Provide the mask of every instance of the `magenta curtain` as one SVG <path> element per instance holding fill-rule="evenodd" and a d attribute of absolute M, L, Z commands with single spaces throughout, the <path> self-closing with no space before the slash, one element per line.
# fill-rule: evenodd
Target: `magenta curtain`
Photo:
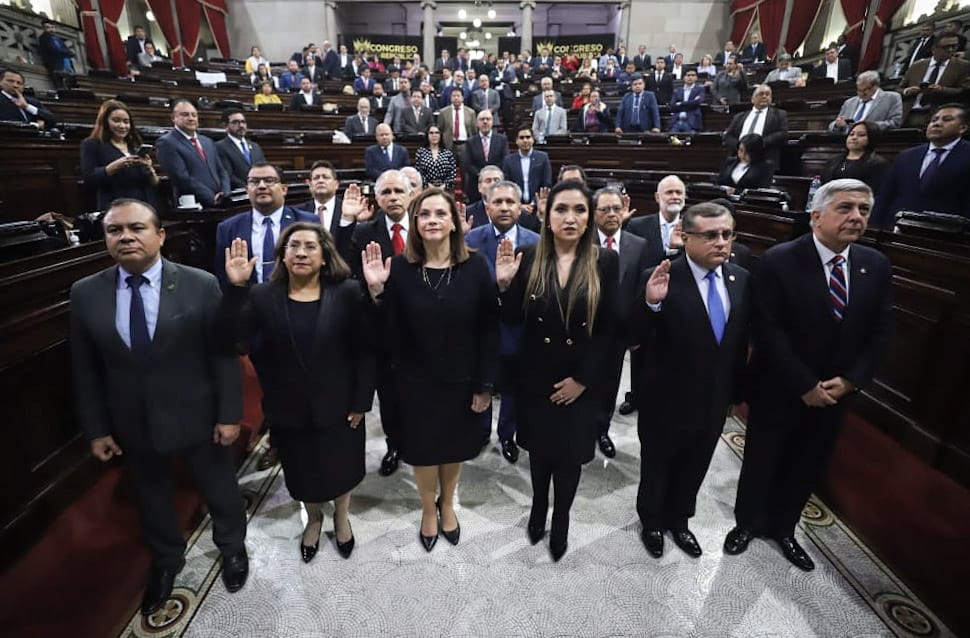
<path fill-rule="evenodd" d="M 847 23 L 846 36 L 846 43 L 851 46 L 856 47 L 861 47 L 864 31 L 865 21 L 869 0 L 841 0 L 841 7 Z"/>
<path fill-rule="evenodd" d="M 82 27 L 85 39 L 86 50 L 88 62 L 91 67 L 101 69 L 106 68 L 104 52 L 101 47 L 97 29 L 97 23 L 100 18 L 99 14 L 94 8 L 91 0 L 79 0 L 79 7 L 82 23 Z"/>
<path fill-rule="evenodd" d="M 228 8 L 226 0 L 199 0 L 202 6 L 217 48 L 221 56 L 227 58 L 231 56 L 231 52 L 226 21 L 228 13 Z"/>
<path fill-rule="evenodd" d="M 876 15 L 866 50 L 862 53 L 859 65 L 859 71 L 874 69 L 878 65 L 883 46 L 883 39 L 887 26 L 891 21 L 897 11 L 905 4 L 905 0 L 882 0 Z"/>

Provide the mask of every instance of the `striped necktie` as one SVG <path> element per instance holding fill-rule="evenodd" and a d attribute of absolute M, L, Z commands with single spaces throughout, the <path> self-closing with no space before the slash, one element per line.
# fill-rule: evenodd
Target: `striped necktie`
<path fill-rule="evenodd" d="M 840 255 L 836 255 L 829 263 L 831 266 L 831 271 L 829 279 L 829 294 L 833 315 L 837 321 L 842 321 L 844 314 L 847 304 L 847 288 L 843 270 L 844 258 Z"/>

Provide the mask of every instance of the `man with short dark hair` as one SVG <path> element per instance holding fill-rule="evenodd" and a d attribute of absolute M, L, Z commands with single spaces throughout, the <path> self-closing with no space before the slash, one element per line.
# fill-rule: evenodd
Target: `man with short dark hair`
<path fill-rule="evenodd" d="M 659 133 L 661 124 L 657 100 L 654 94 L 645 90 L 645 83 L 642 76 L 634 75 L 630 93 L 626 94 L 618 108 L 615 133 L 620 134 L 627 132 L 648 132 Z"/>
<path fill-rule="evenodd" d="M 384 123 L 387 124 L 396 132 L 400 130 L 400 114 L 411 108 L 411 91 L 410 80 L 406 78 L 399 79 L 399 92 L 388 100 Z"/>
<path fill-rule="evenodd" d="M 503 159 L 502 170 L 506 178 L 517 183 L 522 190 L 522 202 L 526 205 L 528 212 L 533 213 L 536 200 L 536 195 L 542 187 L 552 187 L 551 168 L 548 154 L 542 151 L 533 150 L 534 138 L 529 124 L 524 123 L 517 129 L 516 144 L 519 151 Z"/>
<path fill-rule="evenodd" d="M 430 109 L 424 105 L 424 95 L 420 89 L 414 88 L 410 93 L 410 107 L 400 112 L 397 118 L 398 128 L 395 132 L 402 135 L 412 135 L 425 134 L 433 122 L 433 116 Z"/>
<path fill-rule="evenodd" d="M 831 46 L 826 49 L 823 61 L 813 69 L 812 76 L 817 79 L 822 79 L 826 78 L 830 79 L 835 83 L 840 83 L 849 81 L 852 77 L 851 63 L 848 59 L 839 57 L 837 46 Z"/>
<path fill-rule="evenodd" d="M 716 101 L 723 105 L 735 104 L 740 103 L 744 94 L 747 90 L 747 82 L 745 74 L 741 71 L 736 56 L 731 56 L 726 61 L 722 70 L 718 72 L 713 81 L 713 96 Z"/>
<path fill-rule="evenodd" d="M 481 168 L 477 178 L 477 200 L 470 202 L 467 206 L 465 211 L 466 217 L 471 219 L 471 225 L 472 229 L 479 227 L 488 223 L 489 219 L 485 205 L 485 197 L 490 187 L 494 184 L 504 180 L 504 175 L 500 167 L 492 163 Z M 471 193 L 466 193 L 470 200 Z M 471 184 L 471 181 L 466 181 L 467 184 Z"/>
<path fill-rule="evenodd" d="M 220 159 L 230 178 L 231 188 L 236 189 L 245 188 L 249 170 L 252 165 L 265 162 L 265 156 L 259 144 L 246 138 L 247 124 L 244 112 L 238 108 L 230 108 L 223 111 L 221 120 L 226 129 L 226 137 L 216 142 Z"/>
<path fill-rule="evenodd" d="M 903 95 L 904 109 L 903 122 L 908 127 L 921 127 L 925 122 L 930 109 L 942 103 L 958 99 L 965 91 L 970 81 L 970 62 L 954 56 L 958 45 L 957 37 L 948 34 L 935 40 L 932 50 L 932 56 L 912 64 L 897 88 Z"/>
<path fill-rule="evenodd" d="M 169 177 L 176 201 L 183 195 L 193 195 L 197 201 L 206 207 L 221 205 L 231 190 L 230 178 L 219 158 L 218 149 L 210 138 L 197 132 L 199 120 L 195 105 L 189 99 L 181 98 L 175 100 L 172 106 L 172 119 L 174 127 L 156 140 L 157 161 Z"/>
<path fill-rule="evenodd" d="M 439 113 L 437 123 L 442 135 L 442 143 L 454 152 L 457 160 L 463 156 L 462 145 L 473 136 L 476 125 L 476 118 L 474 110 L 464 104 L 464 92 L 459 86 L 453 86 L 449 95 L 450 105 L 441 109 Z"/>
<path fill-rule="evenodd" d="M 0 120 L 31 124 L 41 129 L 50 129 L 55 127 L 57 122 L 53 113 L 48 110 L 37 100 L 23 95 L 24 83 L 24 77 L 20 72 L 9 69 L 1 69 L 0 74 Z"/>
<path fill-rule="evenodd" d="M 481 190 L 482 186 L 479 177 L 479 170 L 486 165 L 501 166 L 504 159 L 508 154 L 508 141 L 505 135 L 495 131 L 493 113 L 486 108 L 476 115 L 477 134 L 470 136 L 466 142 L 462 161 L 463 181 L 470 202 L 478 201 L 483 194 Z M 471 192 L 471 184 L 478 184 L 478 192 Z"/>
<path fill-rule="evenodd" d="M 298 62 L 294 60 L 289 60 L 287 70 L 280 75 L 279 82 L 279 88 L 281 92 L 295 92 L 300 89 L 302 80 L 304 77 L 300 70 Z"/>
<path fill-rule="evenodd" d="M 139 55 L 146 52 L 145 45 L 150 43 L 154 45 L 153 41 L 147 36 L 145 29 L 143 25 L 134 25 L 133 34 L 128 37 L 125 44 L 126 48 L 126 54 L 129 65 L 136 68 L 139 66 Z"/>
<path fill-rule="evenodd" d="M 323 102 L 320 94 L 315 91 L 310 77 L 302 77 L 300 81 L 300 86 L 299 91 L 292 96 L 290 101 L 289 110 L 294 111 L 303 110 L 309 107 L 322 107 Z"/>
<path fill-rule="evenodd" d="M 54 80 L 56 85 L 60 87 L 63 83 L 61 77 L 65 74 L 73 75 L 75 71 L 71 60 L 77 55 L 64 42 L 62 38 L 56 34 L 56 23 L 50 20 L 42 21 L 43 32 L 39 38 L 39 52 L 44 65 L 50 75 Z"/>
<path fill-rule="evenodd" d="M 933 22 L 921 24 L 918 30 L 919 37 L 914 42 L 903 61 L 903 67 L 900 71 L 904 73 L 914 64 L 920 60 L 928 58 L 933 54 L 933 48 L 936 38 L 934 34 L 935 26 Z"/>

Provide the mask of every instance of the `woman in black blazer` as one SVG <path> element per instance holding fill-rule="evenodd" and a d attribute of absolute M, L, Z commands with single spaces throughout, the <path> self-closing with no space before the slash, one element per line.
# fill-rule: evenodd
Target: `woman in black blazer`
<path fill-rule="evenodd" d="M 351 490 L 364 478 L 365 428 L 360 427 L 364 413 L 370 410 L 375 386 L 375 362 L 367 342 L 371 335 L 365 323 L 364 298 L 359 283 L 351 277 L 351 270 L 339 255 L 331 235 L 318 224 L 299 221 L 284 228 L 277 243 L 274 269 L 269 282 L 248 288 L 256 258 L 249 259 L 245 240 L 235 239 L 226 252 L 226 274 L 231 286 L 225 291 L 223 309 L 225 324 L 236 327 L 236 339 L 250 344 L 250 354 L 263 390 L 262 408 L 282 464 L 286 485 L 293 499 L 303 502 L 309 519 L 300 541 L 301 557 L 307 563 L 317 554 L 323 519 L 322 503 L 334 500 L 334 533 L 338 552 L 346 559 L 354 548 L 354 538 L 348 516 Z"/>
<path fill-rule="evenodd" d="M 874 152 L 879 129 L 868 121 L 861 121 L 853 124 L 848 130 L 845 142 L 846 151 L 832 158 L 824 167 L 820 176 L 823 184 L 836 179 L 853 178 L 865 182 L 872 190 L 877 197 L 890 163 L 884 158 Z"/>
<path fill-rule="evenodd" d="M 571 128 L 571 132 L 582 132 L 599 133 L 612 132 L 615 128 L 608 106 L 602 102 L 599 90 L 595 89 L 590 92 L 589 101 L 579 110 Z"/>
<path fill-rule="evenodd" d="M 113 200 L 121 198 L 131 198 L 140 200 L 156 207 L 156 189 L 159 179 L 154 169 L 150 156 L 137 154 L 142 142 L 128 107 L 122 102 L 115 100 L 107 100 L 101 106 L 92 133 L 81 144 L 81 169 L 85 185 L 96 189 L 97 210 L 106 210 Z"/>
<path fill-rule="evenodd" d="M 765 157 L 765 150 L 762 136 L 757 134 L 749 134 L 740 138 L 736 157 L 727 161 L 722 168 L 717 179 L 717 183 L 726 187 L 729 195 L 750 188 L 766 188 L 771 186 L 773 181 L 774 167 Z"/>
<path fill-rule="evenodd" d="M 562 181 L 551 189 L 538 244 L 513 254 L 512 243 L 506 238 L 497 249 L 496 276 L 501 293 L 503 322 L 523 325 L 517 396 L 518 416 L 517 443 L 530 453 L 533 500 L 527 531 L 533 545 L 545 536 L 550 481 L 554 482 L 554 500 L 549 551 L 556 562 L 566 553 L 570 509 L 578 487 L 582 465 L 592 460 L 598 434 L 597 415 L 602 401 L 599 395 L 614 345 L 615 319 L 615 291 L 619 268 L 617 252 L 598 248 L 590 192 L 578 181 Z"/>

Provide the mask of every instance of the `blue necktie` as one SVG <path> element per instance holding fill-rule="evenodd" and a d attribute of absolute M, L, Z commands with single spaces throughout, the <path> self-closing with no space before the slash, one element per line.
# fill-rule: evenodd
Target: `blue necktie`
<path fill-rule="evenodd" d="M 638 125 L 640 124 L 640 95 L 636 94 L 634 97 L 634 103 L 633 110 L 634 108 L 633 119 L 633 124 Z"/>
<path fill-rule="evenodd" d="M 265 231 L 264 233 L 262 257 L 262 282 L 268 282 L 274 267 L 275 261 L 275 241 L 273 235 L 272 217 L 264 217 L 263 222 Z"/>
<path fill-rule="evenodd" d="M 249 148 L 244 139 L 241 142 L 241 148 L 244 155 L 247 161 L 247 163 L 252 164 L 251 152 Z"/>
<path fill-rule="evenodd" d="M 854 122 L 862 121 L 866 106 L 868 104 L 868 100 L 861 101 L 857 110 L 853 117 Z"/>
<path fill-rule="evenodd" d="M 125 280 L 131 291 L 129 323 L 130 350 L 139 358 L 145 358 L 149 352 L 151 341 L 148 329 L 144 304 L 140 291 L 141 286 L 148 283 L 148 279 L 141 275 L 130 275 Z"/>
<path fill-rule="evenodd" d="M 705 277 L 708 281 L 708 312 L 712 329 L 717 342 L 720 344 L 724 334 L 726 321 L 724 307 L 716 285 L 716 271 L 712 270 Z"/>

